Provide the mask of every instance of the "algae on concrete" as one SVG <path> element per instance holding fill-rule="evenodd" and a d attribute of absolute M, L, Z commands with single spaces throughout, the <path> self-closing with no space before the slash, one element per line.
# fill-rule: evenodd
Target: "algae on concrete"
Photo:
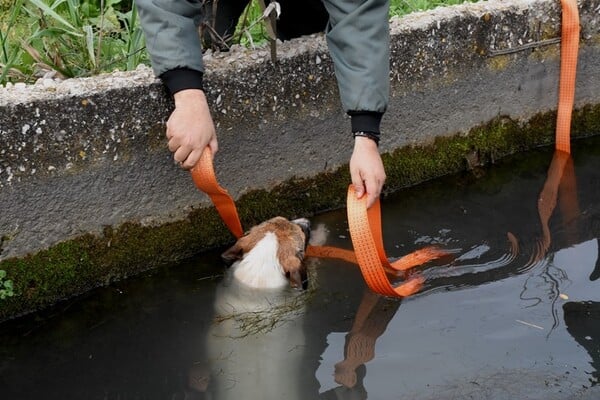
<path fill-rule="evenodd" d="M 234 239 L 213 208 L 209 207 L 192 211 L 187 219 L 154 227 L 133 223 L 126 223 L 117 227 L 106 226 L 102 235 L 87 234 L 26 257 L 0 261 L 0 269 L 7 271 L 7 278 L 13 281 L 15 296 L 0 301 L 0 321 L 45 307 L 88 290 L 137 273 L 191 256 L 205 250 L 225 245 Z M 438 138 L 427 146 L 408 146 L 383 155 L 387 175 L 385 191 L 388 193 L 432 179 L 461 171 L 488 166 L 509 155 L 553 143 L 553 129 L 557 113 L 549 112 L 536 116 L 526 123 L 501 116 L 487 124 L 474 128 L 467 135 L 459 134 L 450 137 Z M 320 174 L 311 179 L 294 178 L 275 187 L 271 191 L 256 190 L 246 193 L 236 202 L 243 227 L 250 227 L 277 214 L 290 218 L 311 216 L 320 211 L 344 207 L 347 185 L 350 180 L 347 166 L 342 166 L 333 172 Z M 579 110 L 573 114 L 573 134 L 576 138 L 600 133 L 600 105 Z"/>
<path fill-rule="evenodd" d="M 147 67 L 133 73 L 120 73 L 59 83 L 43 81 L 31 87 L 0 88 L 0 202 L 3 213 L 0 223 L 0 268 L 14 285 L 14 295 L 0 302 L 0 320 L 44 307 L 97 286 L 233 241 L 206 198 L 194 188 L 189 175 L 175 167 L 164 142 L 164 123 L 173 104 Z M 552 143 L 559 67 L 560 3 L 547 0 L 492 0 L 412 14 L 391 22 L 391 95 L 389 109 L 383 120 L 381 147 L 387 174 L 386 193 L 460 170 L 482 168 L 509 154 Z M 332 65 L 322 34 L 282 43 L 277 66 L 268 61 L 268 50 L 233 49 L 226 54 L 206 54 L 206 86 L 222 150 L 214 160 L 221 182 L 236 200 L 244 227 L 278 214 L 289 217 L 306 216 L 328 209 L 343 207 L 349 177 L 347 165 L 352 149 L 348 118 L 341 109 Z M 573 131 L 576 137 L 600 132 L 599 41 L 600 33 L 599 0 L 580 1 L 582 29 Z M 555 44 L 540 46 L 539 42 L 550 39 Z"/>

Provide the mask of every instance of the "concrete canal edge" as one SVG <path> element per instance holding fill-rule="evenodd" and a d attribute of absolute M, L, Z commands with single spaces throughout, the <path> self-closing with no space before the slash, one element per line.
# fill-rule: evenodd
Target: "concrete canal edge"
<path fill-rule="evenodd" d="M 205 196 L 196 190 L 189 175 L 175 166 L 164 141 L 164 123 L 173 105 L 147 67 L 135 71 L 57 82 L 43 78 L 34 85 L 13 85 L 0 89 L 0 268 L 0 290 L 8 279 L 12 282 L 14 295 L 0 300 L 0 321 L 36 310 L 90 289 L 227 243 L 233 240 Z M 391 191 L 553 142 L 559 71 L 560 3 L 553 1 L 514 1 L 467 4 L 414 14 L 392 21 L 391 104 L 383 122 L 382 150 L 388 175 L 387 190 Z M 277 214 L 289 217 L 306 216 L 343 205 L 349 175 L 346 169 L 352 146 L 347 118 L 342 111 L 332 66 L 323 36 L 318 35 L 278 45 L 279 63 L 271 64 L 268 49 L 249 50 L 238 48 L 226 54 L 206 54 L 206 85 L 219 133 L 220 147 L 215 166 L 220 182 L 235 198 L 245 227 Z M 581 35 L 573 135 L 579 137 L 600 133 L 600 0 L 580 1 Z"/>

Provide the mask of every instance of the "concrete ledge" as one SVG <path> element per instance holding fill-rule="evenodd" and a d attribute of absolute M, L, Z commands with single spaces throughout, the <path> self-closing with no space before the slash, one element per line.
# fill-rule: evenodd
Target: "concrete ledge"
<path fill-rule="evenodd" d="M 205 196 L 196 190 L 188 174 L 174 166 L 163 136 L 164 124 L 173 104 L 147 67 L 137 71 L 59 82 L 45 79 L 32 86 L 16 85 L 0 89 L 0 266 L 15 284 L 15 297 L 0 301 L 0 321 L 137 272 L 185 257 L 232 240 Z M 392 92 L 390 108 L 383 121 L 382 149 L 388 174 L 389 191 L 552 142 L 558 84 L 560 20 L 560 3 L 547 1 L 490 1 L 413 14 L 392 22 Z M 275 214 L 291 216 L 310 214 L 343 205 L 348 176 L 346 167 L 351 151 L 349 123 L 340 106 L 333 68 L 322 35 L 287 42 L 279 46 L 279 64 L 270 64 L 268 49 L 252 51 L 238 48 L 227 54 L 206 54 L 206 84 L 221 144 L 215 167 L 220 181 L 236 199 L 245 227 Z M 580 2 L 582 30 L 573 132 L 577 137 L 600 133 L 600 18 L 600 0 Z"/>

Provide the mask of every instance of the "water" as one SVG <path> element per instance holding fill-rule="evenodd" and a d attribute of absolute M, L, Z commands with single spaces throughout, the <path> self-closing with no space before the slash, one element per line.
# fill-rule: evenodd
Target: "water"
<path fill-rule="evenodd" d="M 417 269 L 428 278 L 424 291 L 401 302 L 376 296 L 367 291 L 356 266 L 339 260 L 309 259 L 313 289 L 304 294 L 292 293 L 269 314 L 242 317 L 243 328 L 227 316 L 215 316 L 215 304 L 253 303 L 251 298 L 239 299 L 235 290 L 223 284 L 223 268 L 218 252 L 203 254 L 184 263 L 89 293 L 45 312 L 0 325 L 0 398 L 7 399 L 334 399 L 600 399 L 600 264 L 598 239 L 600 228 L 600 137 L 574 144 L 572 164 L 547 149 L 518 156 L 491 168 L 441 179 L 391 195 L 381 204 L 387 255 L 395 258 L 429 245 L 438 245 L 452 254 Z M 312 218 L 313 227 L 326 234 L 326 245 L 350 247 L 344 210 Z"/>

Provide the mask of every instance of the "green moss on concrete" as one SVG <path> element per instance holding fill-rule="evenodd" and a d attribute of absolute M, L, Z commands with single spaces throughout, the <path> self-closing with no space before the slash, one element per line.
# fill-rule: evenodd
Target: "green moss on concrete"
<path fill-rule="evenodd" d="M 586 106 L 573 112 L 572 123 L 572 130 L 573 134 L 579 137 L 589 136 L 600 133 L 600 104 L 595 106 Z"/>
<path fill-rule="evenodd" d="M 45 307 L 69 297 L 149 269 L 175 262 L 205 250 L 232 242 L 233 238 L 212 207 L 192 211 L 186 219 L 158 226 L 146 226 L 133 222 L 116 227 L 106 227 L 100 235 L 87 234 L 26 257 L 9 259 L 0 262 L 0 269 L 7 271 L 6 279 L 13 280 L 15 296 L 0 301 L 0 320 Z M 525 123 L 505 118 L 498 118 L 485 125 L 472 129 L 469 134 L 438 138 L 428 145 L 402 148 L 384 155 L 387 177 L 386 190 L 390 192 L 444 175 L 489 164 L 505 156 L 552 143 L 556 113 L 539 114 Z M 343 207 L 350 178 L 346 165 L 336 171 L 322 174 L 310 179 L 292 179 L 270 190 L 255 190 L 244 195 L 236 202 L 244 228 L 248 227 L 275 215 L 283 215 L 288 217 L 309 216 L 325 210 Z M 573 136 L 580 137 L 600 133 L 600 105 L 579 110 L 573 114 Z"/>
<path fill-rule="evenodd" d="M 490 164 L 506 156 L 538 147 L 554 143 L 554 134 L 556 115 L 555 111 L 538 115 L 526 122 L 519 122 L 502 116 L 484 125 L 472 129 L 468 135 L 457 135 L 449 137 L 439 137 L 431 145 L 423 146 L 405 147 L 383 156 L 387 174 L 386 189 L 390 193 L 401 188 L 417 184 L 436 177 Z M 600 106 L 589 106 L 573 112 L 572 137 L 583 137 L 600 133 Z"/>

